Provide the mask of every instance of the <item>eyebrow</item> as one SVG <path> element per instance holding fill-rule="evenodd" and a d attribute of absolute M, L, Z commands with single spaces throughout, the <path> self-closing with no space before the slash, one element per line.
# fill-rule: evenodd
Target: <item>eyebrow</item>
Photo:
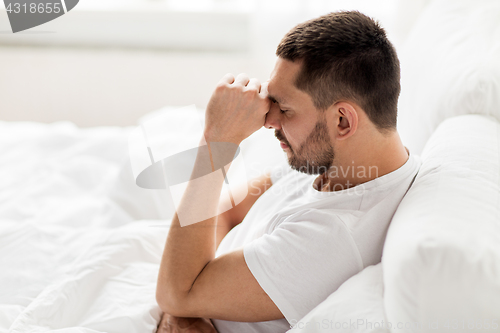
<path fill-rule="evenodd" d="M 279 99 L 279 98 L 268 94 L 267 98 L 271 100 L 272 102 L 282 104 L 286 104 L 285 100 L 281 99 Z"/>

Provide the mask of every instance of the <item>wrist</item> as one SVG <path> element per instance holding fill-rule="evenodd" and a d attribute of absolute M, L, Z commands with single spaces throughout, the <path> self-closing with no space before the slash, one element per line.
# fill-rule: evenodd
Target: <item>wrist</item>
<path fill-rule="evenodd" d="M 207 143 L 214 142 L 224 142 L 231 143 L 237 146 L 239 146 L 243 140 L 243 139 L 234 136 L 226 135 L 221 134 L 214 131 L 205 131 L 204 134 L 204 138 Z"/>

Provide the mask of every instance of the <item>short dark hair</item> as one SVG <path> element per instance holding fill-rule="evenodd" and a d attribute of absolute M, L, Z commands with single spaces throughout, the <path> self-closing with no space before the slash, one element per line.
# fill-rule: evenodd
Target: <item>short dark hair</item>
<path fill-rule="evenodd" d="M 395 129 L 397 121 L 397 104 L 400 91 L 400 67 L 398 58 L 394 47 L 387 38 L 385 31 L 378 23 L 369 17 L 357 11 L 342 11 L 328 14 L 305 22 L 296 26 L 284 36 L 277 49 L 276 55 L 284 59 L 292 61 L 302 61 L 302 68 L 296 79 L 295 84 L 297 88 L 306 92 L 312 97 L 315 107 L 321 110 L 325 110 L 337 101 L 344 99 L 353 101 L 361 106 L 369 118 L 379 130 Z"/>

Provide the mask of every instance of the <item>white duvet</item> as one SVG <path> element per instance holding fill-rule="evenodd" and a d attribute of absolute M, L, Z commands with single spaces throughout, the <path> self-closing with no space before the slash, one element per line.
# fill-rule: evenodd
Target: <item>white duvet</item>
<path fill-rule="evenodd" d="M 156 279 L 167 231 L 167 220 L 136 220 L 141 215 L 158 219 L 158 212 L 147 206 L 151 201 L 148 192 L 139 192 L 134 189 L 128 193 L 122 193 L 123 189 L 134 184 L 123 184 L 119 177 L 120 170 L 127 166 L 127 138 L 130 128 L 107 128 L 79 129 L 68 122 L 48 124 L 0 122 L 0 332 L 154 332 L 161 313 L 155 301 Z M 137 205 L 126 205 L 127 200 Z M 148 204 L 141 205 L 141 199 Z"/>
<path fill-rule="evenodd" d="M 136 187 L 128 152 L 128 138 L 133 128 L 106 127 L 81 129 L 68 122 L 48 123 L 0 122 L 0 332 L 98 332 L 143 333 L 156 331 L 161 312 L 155 301 L 156 279 L 174 205 L 169 192 L 162 190 L 147 190 Z M 285 160 L 273 131 L 261 129 L 241 145 L 248 180 Z M 171 133 L 176 139 L 168 145 L 173 149 L 185 139 L 194 135 L 189 124 L 200 120 L 197 112 L 180 112 L 176 109 L 167 107 L 143 118 L 160 115 L 180 124 L 177 133 Z"/>

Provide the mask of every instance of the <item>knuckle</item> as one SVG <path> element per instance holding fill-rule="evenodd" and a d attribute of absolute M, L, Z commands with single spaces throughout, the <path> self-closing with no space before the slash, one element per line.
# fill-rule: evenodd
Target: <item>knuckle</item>
<path fill-rule="evenodd" d="M 244 94 L 249 97 L 255 97 L 257 94 L 257 89 L 253 87 L 249 87 L 251 88 L 248 88 L 244 90 Z"/>
<path fill-rule="evenodd" d="M 228 88 L 228 87 L 227 83 L 221 82 L 219 83 L 218 83 L 215 90 L 218 92 L 221 92 Z"/>
<path fill-rule="evenodd" d="M 230 85 L 225 88 L 234 96 L 235 95 L 236 95 L 242 91 L 240 90 L 242 90 L 240 86 L 236 85 Z"/>
<path fill-rule="evenodd" d="M 258 95 L 257 91 L 254 89 L 248 89 L 244 91 L 243 90 L 243 95 L 246 100 L 249 101 L 254 100 Z"/>
<path fill-rule="evenodd" d="M 217 85 L 226 84 L 231 81 L 234 81 L 234 77 L 232 73 L 226 73 L 220 80 Z"/>

